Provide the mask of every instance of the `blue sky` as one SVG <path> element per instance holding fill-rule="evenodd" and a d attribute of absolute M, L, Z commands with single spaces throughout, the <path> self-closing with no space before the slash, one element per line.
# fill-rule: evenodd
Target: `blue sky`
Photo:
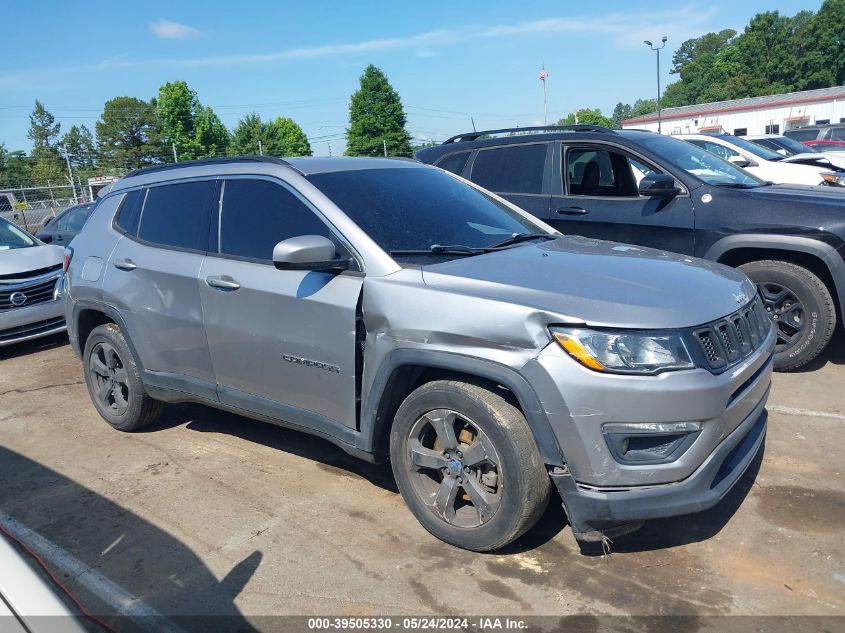
<path fill-rule="evenodd" d="M 85 123 L 92 131 L 106 99 L 123 95 L 149 99 L 163 82 L 184 78 L 231 128 L 246 112 L 255 111 L 264 117 L 291 116 L 307 131 L 316 154 L 326 154 L 330 140 L 334 152 L 342 151 L 343 138 L 321 139 L 342 134 L 347 121 L 348 99 L 367 63 L 382 67 L 401 96 L 409 118 L 408 128 L 414 138 L 439 140 L 471 128 L 470 115 L 479 129 L 543 123 L 543 94 L 538 75 L 543 63 L 550 74 L 547 82 L 549 122 L 581 107 L 600 107 L 608 115 L 617 102 L 655 95 L 655 55 L 641 42 L 669 37 L 662 59 L 662 84 L 672 79 L 668 72 L 672 51 L 685 39 L 723 28 L 740 29 L 759 11 L 776 10 L 791 15 L 802 9 L 818 10 L 822 0 L 710 0 L 706 3 L 658 0 L 643 3 L 608 0 L 601 2 L 502 2 L 494 0 L 408 3 L 359 0 L 355 2 L 159 2 L 29 2 L 0 0 L 3 22 L 3 51 L 0 55 L 0 140 L 9 149 L 29 149 L 27 115 L 38 97 L 66 128 Z"/>

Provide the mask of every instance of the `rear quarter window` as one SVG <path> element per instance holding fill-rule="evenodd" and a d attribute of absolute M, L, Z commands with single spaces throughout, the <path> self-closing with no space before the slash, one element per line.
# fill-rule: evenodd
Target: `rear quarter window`
<path fill-rule="evenodd" d="M 127 233 L 134 236 L 137 235 L 142 205 L 146 189 L 139 189 L 126 193 L 121 202 L 115 222 L 117 226 Z"/>
<path fill-rule="evenodd" d="M 547 147 L 547 143 L 533 143 L 480 150 L 475 159 L 472 168 L 471 180 L 482 187 L 497 193 L 528 194 L 542 194 L 542 187 Z"/>
<path fill-rule="evenodd" d="M 435 166 L 456 174 L 461 174 L 472 152 L 468 151 L 466 152 L 462 152 L 450 154 L 438 161 Z"/>

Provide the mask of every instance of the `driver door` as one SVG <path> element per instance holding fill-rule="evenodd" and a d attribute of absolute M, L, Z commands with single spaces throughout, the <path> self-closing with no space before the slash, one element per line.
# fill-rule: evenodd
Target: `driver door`
<path fill-rule="evenodd" d="M 656 166 L 619 148 L 600 144 L 580 143 L 562 147 L 562 195 L 552 196 L 552 206 L 548 222 L 561 232 L 644 246 L 681 253 L 692 254 L 694 250 L 694 216 L 692 202 L 686 190 L 670 200 L 640 196 L 637 189 L 640 179 L 647 173 L 665 173 Z"/>

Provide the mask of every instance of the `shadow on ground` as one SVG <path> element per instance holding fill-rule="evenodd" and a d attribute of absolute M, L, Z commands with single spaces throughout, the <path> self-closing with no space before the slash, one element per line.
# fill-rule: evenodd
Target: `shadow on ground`
<path fill-rule="evenodd" d="M 73 354 L 69 346 L 68 337 L 64 332 L 45 337 L 8 345 L 0 347 L 0 361 L 23 356 L 63 346 L 68 346 L 68 353 Z"/>
<path fill-rule="evenodd" d="M 256 550 L 233 567 L 220 581 L 187 546 L 171 535 L 110 500 L 58 473 L 0 445 L 0 515 L 14 519 L 42 536 L 84 564 L 88 565 L 187 631 L 254 631 L 233 603 L 262 561 L 262 552 Z M 102 596 L 91 593 L 71 580 L 65 579 L 70 589 L 79 596 L 88 610 L 98 615 L 117 630 L 132 631 L 153 626 L 150 622 L 138 622 L 119 616 Z"/>

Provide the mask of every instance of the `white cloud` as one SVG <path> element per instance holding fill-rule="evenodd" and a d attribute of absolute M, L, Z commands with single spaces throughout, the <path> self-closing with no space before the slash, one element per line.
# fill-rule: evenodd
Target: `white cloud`
<path fill-rule="evenodd" d="M 149 25 L 152 33 L 157 37 L 161 39 L 182 39 L 199 35 L 199 30 L 193 27 L 177 22 L 162 19 Z"/>
<path fill-rule="evenodd" d="M 567 18 L 553 18 L 508 24 L 488 25 L 467 25 L 461 28 L 439 29 L 401 37 L 381 38 L 341 44 L 329 44 L 280 50 L 268 53 L 215 56 L 210 57 L 105 61 L 100 64 L 100 68 L 119 67 L 156 66 L 185 67 L 239 65 L 275 62 L 292 59 L 327 57 L 392 50 L 413 49 L 421 56 L 426 56 L 440 46 L 473 40 L 510 38 L 525 35 L 548 34 L 584 34 L 611 36 L 615 44 L 623 48 L 641 46 L 643 41 L 667 35 L 675 46 L 687 39 L 708 32 L 716 9 L 704 9 L 691 5 L 674 8 L 670 11 L 603 14 L 589 17 Z M 158 37 L 182 37 L 199 33 L 191 27 L 162 20 L 151 26 Z M 595 46 L 606 45 L 596 39 Z"/>

